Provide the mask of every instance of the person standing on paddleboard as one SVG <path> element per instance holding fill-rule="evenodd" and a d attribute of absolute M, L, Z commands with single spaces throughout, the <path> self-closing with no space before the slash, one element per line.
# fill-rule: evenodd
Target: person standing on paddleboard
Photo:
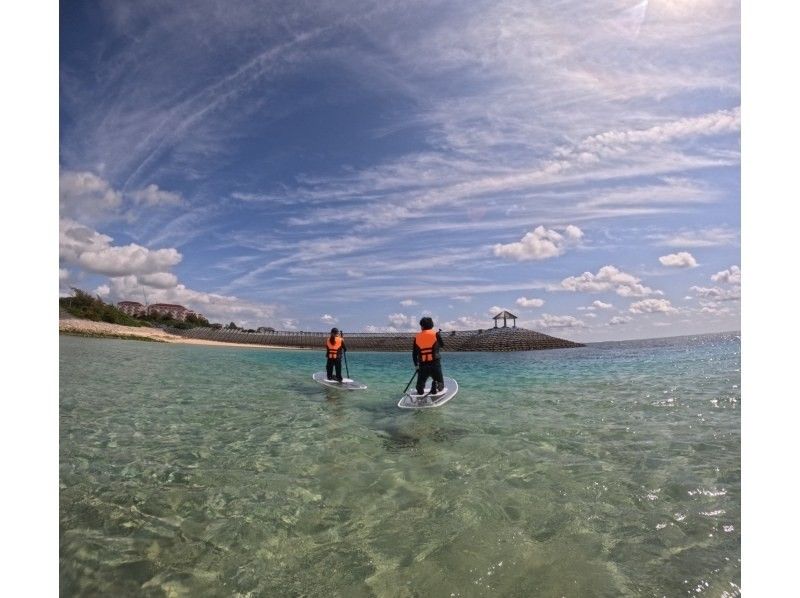
<path fill-rule="evenodd" d="M 444 346 L 440 332 L 433 332 L 434 324 L 432 318 L 425 316 L 420 321 L 421 332 L 416 335 L 413 346 L 412 356 L 414 364 L 417 368 L 418 374 L 416 386 L 417 394 L 422 396 L 428 377 L 432 377 L 431 394 L 440 394 L 444 388 L 444 380 L 441 366 L 440 351 Z"/>
<path fill-rule="evenodd" d="M 344 343 L 343 337 L 335 327 L 331 329 L 330 336 L 326 341 L 327 360 L 326 365 L 326 370 L 327 380 L 334 380 L 333 371 L 335 367 L 335 378 L 340 384 L 343 380 L 341 373 L 342 365 L 342 355 L 347 350 Z"/>

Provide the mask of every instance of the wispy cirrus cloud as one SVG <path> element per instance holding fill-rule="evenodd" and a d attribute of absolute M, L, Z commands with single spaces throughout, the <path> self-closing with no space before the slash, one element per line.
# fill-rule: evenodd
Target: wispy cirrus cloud
<path fill-rule="evenodd" d="M 616 155 L 623 151 L 630 151 L 639 146 L 661 145 L 672 141 L 709 135 L 715 135 L 738 132 L 741 125 L 741 115 L 739 107 L 728 110 L 722 110 L 698 116 L 678 119 L 643 129 L 617 130 L 608 131 L 594 135 L 583 140 L 576 146 L 557 151 L 559 157 L 581 156 L 587 152 L 590 159 Z"/>
<path fill-rule="evenodd" d="M 63 7 L 85 29 L 64 29 L 61 57 L 62 136 L 62 216 L 118 241 L 98 263 L 63 261 L 71 279 L 97 275 L 125 251 L 149 255 L 170 248 L 182 255 L 181 264 L 145 274 L 122 273 L 115 280 L 148 276 L 152 291 L 202 286 L 222 296 L 288 302 L 299 314 L 279 314 L 290 326 L 313 326 L 322 311 L 313 298 L 324 296 L 344 326 L 355 316 L 343 308 L 356 296 L 372 304 L 357 316 L 378 326 L 403 298 L 442 310 L 453 297 L 534 308 L 533 292 L 557 314 L 579 308 L 581 297 L 538 295 L 549 290 L 614 293 L 634 298 L 664 296 L 630 273 L 647 269 L 638 259 L 644 245 L 674 246 L 674 257 L 703 246 L 703 271 L 720 273 L 714 287 L 689 276 L 698 268 L 676 268 L 671 279 L 699 289 L 726 288 L 736 274 L 721 275 L 737 258 L 728 248 L 738 243 L 738 230 L 716 224 L 737 221 L 739 150 L 739 3 L 722 0 L 695 2 L 600 3 L 500 1 L 383 3 L 367 0 L 283 5 L 235 0 L 198 0 L 190 10 L 159 3 L 99 4 L 90 20 L 82 4 Z M 120 284 L 100 279 L 94 283 L 113 296 Z M 456 322 L 465 315 L 450 306 L 441 319 Z M 616 264 L 574 276 L 569 275 L 601 264 Z"/>
<path fill-rule="evenodd" d="M 180 194 L 160 189 L 156 184 L 151 184 L 143 189 L 131 192 L 130 194 L 134 201 L 149 207 L 164 205 L 183 205 L 185 201 Z"/>
<path fill-rule="evenodd" d="M 657 244 L 670 247 L 683 248 L 711 247 L 718 246 L 732 245 L 737 242 L 739 235 L 738 231 L 734 229 L 726 227 L 714 227 L 706 229 L 688 230 L 673 234 L 664 234 L 652 235 L 649 237 L 657 242 Z"/>

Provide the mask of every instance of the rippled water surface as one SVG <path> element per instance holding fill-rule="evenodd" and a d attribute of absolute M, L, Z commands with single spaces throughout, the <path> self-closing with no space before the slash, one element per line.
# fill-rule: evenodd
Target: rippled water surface
<path fill-rule="evenodd" d="M 324 368 L 324 353 L 196 346 L 62 337 L 60 341 L 60 582 L 62 595 L 221 596 L 573 596 L 737 596 L 740 576 L 740 341 L 732 334 L 589 345 L 585 348 L 517 353 L 444 353 L 444 371 L 459 381 L 460 393 L 443 408 L 410 413 L 395 406 L 413 370 L 409 354 L 349 352 L 350 375 L 370 385 L 367 391 L 345 392 L 325 389 L 311 380 L 311 373 Z"/>

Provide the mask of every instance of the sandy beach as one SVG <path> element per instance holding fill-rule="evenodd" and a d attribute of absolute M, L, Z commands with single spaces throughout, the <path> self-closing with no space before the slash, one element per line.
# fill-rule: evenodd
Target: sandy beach
<path fill-rule="evenodd" d="M 127 337 L 137 337 L 143 339 L 171 343 L 214 346 L 243 347 L 258 349 L 286 349 L 288 348 L 270 345 L 222 342 L 200 339 L 190 339 L 168 333 L 160 329 L 143 327 L 133 327 L 103 322 L 98 322 L 75 318 L 63 318 L 59 319 L 59 332 L 112 338 Z"/>

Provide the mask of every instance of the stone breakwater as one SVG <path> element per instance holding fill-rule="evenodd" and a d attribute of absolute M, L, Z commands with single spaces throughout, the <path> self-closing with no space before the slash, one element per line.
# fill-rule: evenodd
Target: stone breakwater
<path fill-rule="evenodd" d="M 493 352 L 537 350 L 582 347 L 582 344 L 521 328 L 491 328 L 483 330 L 459 331 L 443 331 L 442 335 L 446 351 L 489 351 Z M 329 334 L 321 332 L 294 332 L 282 331 L 261 333 L 203 328 L 197 328 L 190 330 L 169 330 L 174 334 L 190 339 L 244 344 L 265 345 L 276 347 L 320 349 L 324 344 L 324 340 Z M 348 350 L 365 351 L 411 351 L 414 333 L 345 333 L 345 339 Z"/>

